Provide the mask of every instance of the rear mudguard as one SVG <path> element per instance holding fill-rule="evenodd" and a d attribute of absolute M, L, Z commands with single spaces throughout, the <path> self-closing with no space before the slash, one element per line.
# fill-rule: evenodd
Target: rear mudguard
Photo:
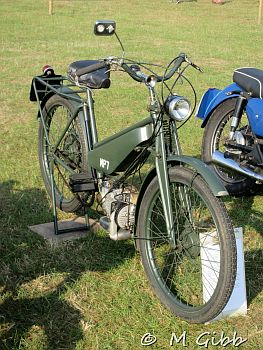
<path fill-rule="evenodd" d="M 227 87 L 223 90 L 215 89 L 217 88 L 211 88 L 206 91 L 201 100 L 197 111 L 196 116 L 197 117 L 203 120 L 201 127 L 204 128 L 206 125 L 213 111 L 225 100 L 239 96 L 238 94 L 234 94 L 228 95 L 229 92 L 238 91 L 242 91 L 242 90 L 237 84 L 233 83 Z"/>
<path fill-rule="evenodd" d="M 65 86 L 62 86 L 56 90 L 58 95 L 59 95 L 68 99 L 73 103 L 76 108 L 81 109 L 82 100 L 80 96 L 73 90 Z M 54 91 L 50 91 L 50 92 L 46 94 L 40 104 L 40 109 L 42 110 L 47 102 L 52 96 L 56 94 L 56 92 Z M 39 119 L 40 115 L 40 111 L 39 110 L 37 116 Z"/>
<path fill-rule="evenodd" d="M 65 86 L 60 86 L 62 87 L 58 88 L 56 92 L 52 91 L 45 95 L 43 99 L 40 104 L 40 108 L 42 111 L 44 107 L 47 102 L 51 97 L 57 93 L 59 95 L 69 100 L 74 105 L 77 116 L 81 125 L 81 127 L 84 131 L 85 135 L 87 133 L 85 120 L 83 108 L 82 101 L 81 97 L 73 90 Z M 86 151 L 87 153 L 89 149 L 87 140 L 87 136 L 86 135 L 84 138 L 85 148 L 86 146 Z M 40 113 L 40 109 L 37 114 L 37 118 L 41 117 Z"/>
<path fill-rule="evenodd" d="M 187 165 L 191 167 L 196 173 L 200 174 L 207 183 L 212 192 L 216 196 L 224 196 L 229 195 L 223 184 L 214 171 L 203 162 L 199 159 L 188 156 L 178 155 L 168 156 L 167 162 L 168 166 L 183 165 Z M 156 167 L 149 172 L 149 173 L 145 179 L 140 190 L 140 191 L 136 206 L 135 221 L 137 223 L 138 214 L 140 209 L 141 202 L 145 192 L 149 184 L 153 179 L 156 175 Z"/>

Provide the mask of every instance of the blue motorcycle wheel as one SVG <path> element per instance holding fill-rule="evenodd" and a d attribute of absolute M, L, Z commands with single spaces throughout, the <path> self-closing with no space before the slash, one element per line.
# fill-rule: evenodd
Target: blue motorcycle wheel
<path fill-rule="evenodd" d="M 229 137 L 231 123 L 236 104 L 236 98 L 232 98 L 227 100 L 226 100 L 213 111 L 206 126 L 203 137 L 202 146 L 202 160 L 207 164 L 212 167 L 224 184 L 230 195 L 239 195 L 248 194 L 254 186 L 255 180 L 242 175 L 233 170 L 217 165 L 213 164 L 212 159 L 212 153 L 217 150 L 223 153 L 228 150 L 224 143 Z M 246 136 L 247 131 L 250 129 L 249 122 L 245 113 L 244 112 L 239 125 L 237 131 L 244 135 L 244 139 L 248 140 L 248 136 Z M 253 142 L 252 138 L 249 142 Z"/>

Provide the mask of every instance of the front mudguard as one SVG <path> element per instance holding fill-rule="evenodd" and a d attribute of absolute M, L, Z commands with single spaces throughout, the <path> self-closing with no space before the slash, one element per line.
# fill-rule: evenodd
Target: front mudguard
<path fill-rule="evenodd" d="M 206 125 L 213 111 L 225 100 L 239 96 L 238 94 L 227 94 L 234 91 L 242 91 L 242 90 L 237 84 L 233 83 L 225 88 L 224 90 L 221 90 L 213 88 L 208 89 L 203 96 L 201 100 L 197 111 L 196 116 L 197 117 L 203 120 L 201 126 L 203 129 Z"/>
<path fill-rule="evenodd" d="M 212 169 L 199 159 L 193 157 L 180 155 L 172 155 L 167 158 L 167 165 L 170 166 L 180 165 L 184 166 L 186 165 L 191 167 L 196 173 L 201 175 L 208 185 L 213 194 L 218 197 L 228 195 L 228 192 L 219 178 Z M 148 186 L 153 179 L 156 175 L 156 168 L 153 168 L 148 174 L 145 179 L 140 190 L 140 191 L 136 206 L 135 221 L 137 223 L 138 214 L 139 212 L 141 203 L 145 192 Z"/>
<path fill-rule="evenodd" d="M 207 183 L 210 189 L 215 196 L 219 197 L 228 195 L 228 193 L 225 187 L 222 182 L 216 174 L 209 166 L 199 159 L 193 157 L 180 155 L 174 155 L 169 157 L 168 156 L 167 162 L 168 164 L 175 165 L 187 165 L 191 167 L 196 173 L 201 175 L 202 177 Z"/>

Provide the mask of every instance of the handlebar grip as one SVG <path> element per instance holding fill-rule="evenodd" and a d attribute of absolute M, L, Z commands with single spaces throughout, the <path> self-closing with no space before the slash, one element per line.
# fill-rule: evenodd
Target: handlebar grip
<path fill-rule="evenodd" d="M 76 74 L 78 77 L 82 75 L 87 74 L 102 68 L 108 67 L 108 65 L 103 61 L 101 62 L 90 65 L 86 67 L 81 68 L 76 71 Z"/>
<path fill-rule="evenodd" d="M 165 81 L 171 78 L 178 69 L 179 69 L 183 62 L 185 62 L 186 58 L 187 57 L 185 53 L 180 53 L 178 57 L 175 60 L 173 68 L 164 76 L 157 76 L 157 82 L 164 81 Z"/>
<path fill-rule="evenodd" d="M 185 62 L 187 58 L 187 56 L 185 53 L 181 53 L 175 60 L 174 62 L 174 66 L 170 69 L 170 71 L 163 76 L 160 76 L 156 75 L 157 82 L 159 82 L 167 80 L 171 78 L 178 69 L 179 69 L 183 62 Z M 143 82 L 145 78 L 145 75 L 144 77 L 142 72 L 142 74 L 137 74 L 138 70 L 134 69 L 132 69 L 132 67 L 134 68 L 134 66 L 129 67 L 126 63 L 122 63 L 122 68 L 135 80 L 139 82 Z"/>

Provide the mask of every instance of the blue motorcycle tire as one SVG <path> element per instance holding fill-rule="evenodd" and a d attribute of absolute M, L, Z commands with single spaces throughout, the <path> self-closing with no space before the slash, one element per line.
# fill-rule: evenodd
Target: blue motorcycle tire
<path fill-rule="evenodd" d="M 222 181 L 230 195 L 240 195 L 249 194 L 255 185 L 255 180 L 242 175 L 232 170 L 227 169 L 214 164 L 212 161 L 212 154 L 216 149 L 222 152 L 226 151 L 223 145 L 224 140 L 228 137 L 230 129 L 230 125 L 236 105 L 236 98 L 232 98 L 224 101 L 213 111 L 206 125 L 202 142 L 202 160 L 207 164 L 212 167 Z M 248 126 L 248 119 L 244 112 L 240 122 Z"/>

